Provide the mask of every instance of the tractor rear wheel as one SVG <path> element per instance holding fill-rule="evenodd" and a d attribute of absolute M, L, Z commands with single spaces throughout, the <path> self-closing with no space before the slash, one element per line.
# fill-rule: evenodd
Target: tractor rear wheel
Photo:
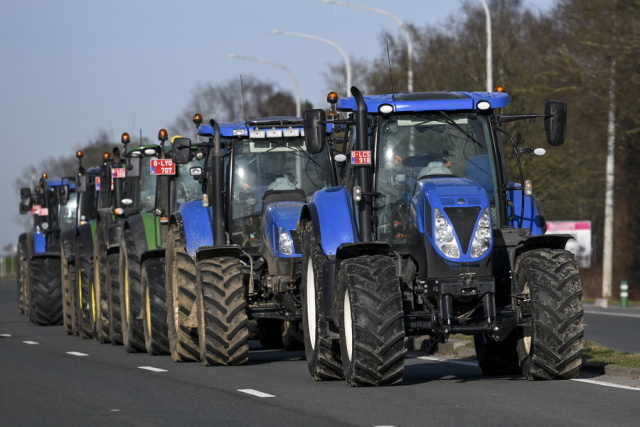
<path fill-rule="evenodd" d="M 309 371 L 314 381 L 343 379 L 343 373 L 338 335 L 330 330 L 329 325 L 324 316 L 324 305 L 323 276 L 322 271 L 323 265 L 328 259 L 319 246 L 312 223 L 309 221 L 304 224 L 303 239 L 303 250 L 301 288 L 303 307 L 303 330 L 305 353 Z"/>
<path fill-rule="evenodd" d="M 197 293 L 197 313 L 201 361 L 206 365 L 237 365 L 246 364 L 248 360 L 248 334 L 245 290 L 241 263 L 237 258 L 229 257 L 218 257 L 199 261 L 196 281 Z"/>
<path fill-rule="evenodd" d="M 93 338 L 95 333 L 96 303 L 95 289 L 93 285 L 93 266 L 91 262 L 91 255 L 88 250 L 82 242 L 78 241 L 76 248 L 76 279 L 77 303 L 77 309 L 76 316 L 78 320 L 79 334 L 82 338 L 88 339 Z"/>
<path fill-rule="evenodd" d="M 29 287 L 28 282 L 29 277 L 28 258 L 28 251 L 26 241 L 26 235 L 24 234 L 20 236 L 17 251 L 17 256 L 18 266 L 17 273 L 18 303 L 20 314 L 28 314 L 28 308 L 29 304 L 28 297 L 28 291 Z"/>
<path fill-rule="evenodd" d="M 59 257 L 33 257 L 29 263 L 30 276 L 29 280 L 30 294 L 30 302 L 29 319 L 33 324 L 46 326 L 51 325 L 58 325 L 62 324 L 62 290 L 61 286 L 60 261 Z"/>
<path fill-rule="evenodd" d="M 258 319 L 257 322 L 259 331 L 258 332 L 258 338 L 263 349 L 278 349 L 284 347 L 283 340 L 283 321 L 278 319 L 272 319 L 268 318 L 266 319 Z"/>
<path fill-rule="evenodd" d="M 165 281 L 165 267 L 164 258 L 153 258 L 143 262 L 141 277 L 143 304 L 143 321 L 144 339 L 146 351 L 152 355 L 170 355 L 168 336 Z"/>
<path fill-rule="evenodd" d="M 517 343 L 517 338 L 515 330 L 504 341 L 496 341 L 489 337 L 487 333 L 482 333 L 474 335 L 474 343 L 478 364 L 484 376 L 515 375 L 521 373 L 518 362 Z"/>
<path fill-rule="evenodd" d="M 107 343 L 110 341 L 109 330 L 109 299 L 108 294 L 109 290 L 108 275 L 108 257 L 107 253 L 108 241 L 107 232 L 108 223 L 101 223 L 96 230 L 93 259 L 93 280 L 92 284 L 93 288 L 92 309 L 92 314 L 95 324 L 94 337 L 101 343 Z"/>
<path fill-rule="evenodd" d="M 196 275 L 196 268 L 195 263 L 187 251 L 185 239 L 181 235 L 177 226 L 173 225 L 169 228 L 167 240 L 166 255 L 166 277 L 165 286 L 167 306 L 167 320 L 169 343 L 172 359 L 177 362 L 200 361 L 200 350 L 198 340 L 197 319 L 193 318 L 195 322 L 189 317 L 195 317 L 195 308 L 196 291 L 195 287 Z"/>
<path fill-rule="evenodd" d="M 120 274 L 119 278 L 120 290 L 120 308 L 123 344 L 127 353 L 146 352 L 142 318 L 142 289 L 140 273 L 140 260 L 135 248 L 135 243 L 133 239 L 133 235 L 130 229 L 125 229 L 122 233 L 120 244 L 119 257 L 119 266 Z"/>
<path fill-rule="evenodd" d="M 72 279 L 75 279 L 75 267 L 74 263 L 69 261 L 69 256 L 71 252 L 73 242 L 69 240 L 64 240 L 61 244 L 61 251 L 60 255 L 61 267 L 61 281 L 62 299 L 63 321 L 63 328 L 66 333 L 70 335 L 74 334 L 75 322 L 75 304 L 73 296 L 73 288 Z"/>
<path fill-rule="evenodd" d="M 342 261 L 339 272 L 338 287 L 341 350 L 344 375 L 349 386 L 372 386 L 391 385 L 401 383 L 403 377 L 405 352 L 404 347 L 404 317 L 402 303 L 402 294 L 395 265 L 391 258 L 377 255 L 356 257 Z"/>
<path fill-rule="evenodd" d="M 574 255 L 569 251 L 558 249 L 536 249 L 522 254 L 516 261 L 516 270 L 520 293 L 530 298 L 530 314 L 529 325 L 523 328 L 521 337 L 518 342 L 518 352 L 521 371 L 527 380 L 542 380 L 571 379 L 579 373 L 582 363 L 583 335 L 584 330 L 581 285 L 578 268 Z"/>
<path fill-rule="evenodd" d="M 289 321 L 285 320 L 282 324 L 282 342 L 286 350 L 295 351 L 304 349 L 304 339 L 302 326 L 301 321 Z"/>
<path fill-rule="evenodd" d="M 107 261 L 106 282 L 108 285 L 107 289 L 108 295 L 106 296 L 107 302 L 107 315 L 109 322 L 108 334 L 112 345 L 123 345 L 122 328 L 120 290 L 119 253 L 107 254 Z"/>

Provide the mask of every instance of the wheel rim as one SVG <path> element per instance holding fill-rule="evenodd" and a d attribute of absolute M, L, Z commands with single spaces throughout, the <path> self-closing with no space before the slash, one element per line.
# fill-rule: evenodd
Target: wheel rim
<path fill-rule="evenodd" d="M 531 353 L 532 345 L 532 334 L 531 336 L 533 329 L 533 319 L 532 317 L 530 331 L 528 335 L 524 335 L 522 339 L 525 348 L 526 354 L 530 354 Z M 526 282 L 523 287 L 523 294 L 528 294 L 531 299 L 529 283 L 527 282 Z"/>
<path fill-rule="evenodd" d="M 151 321 L 151 311 L 150 296 L 149 287 L 145 285 L 145 306 L 144 304 L 145 310 L 145 317 L 147 325 L 147 329 L 149 332 L 149 336 L 151 332 L 152 319 Z"/>
<path fill-rule="evenodd" d="M 312 349 L 315 349 L 317 328 L 316 321 L 316 300 L 315 279 L 313 269 L 313 264 L 310 256 L 308 263 L 306 282 L 306 300 L 307 318 L 309 337 Z"/>
<path fill-rule="evenodd" d="M 130 318 L 129 293 L 130 289 L 129 284 L 129 280 L 128 269 L 125 263 L 124 274 L 124 281 L 123 285 L 124 287 L 124 298 L 125 318 L 128 323 Z"/>
<path fill-rule="evenodd" d="M 353 327 L 351 313 L 350 293 L 349 290 L 346 290 L 344 299 L 343 312 L 344 334 L 345 344 L 347 351 L 348 360 L 352 360 L 353 350 Z"/>

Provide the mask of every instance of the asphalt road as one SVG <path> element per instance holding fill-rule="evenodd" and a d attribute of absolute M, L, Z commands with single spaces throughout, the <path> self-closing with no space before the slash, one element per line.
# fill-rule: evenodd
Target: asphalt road
<path fill-rule="evenodd" d="M 253 344 L 248 365 L 239 367 L 206 367 L 196 363 L 174 364 L 170 357 L 125 353 L 123 348 L 66 335 L 61 327 L 37 327 L 30 324 L 27 318 L 18 314 L 14 281 L 0 281 L 0 424 L 4 426 L 52 426 L 121 425 L 144 426 L 180 425 L 248 426 L 320 426 L 353 425 L 361 426 L 492 425 L 610 426 L 635 424 L 640 414 L 640 381 L 582 374 L 577 380 L 549 382 L 529 382 L 517 376 L 499 377 L 483 377 L 474 361 L 410 352 L 407 357 L 404 382 L 400 386 L 376 388 L 348 388 L 344 382 L 314 382 L 309 377 L 303 352 L 265 351 Z"/>
<path fill-rule="evenodd" d="M 585 339 L 592 341 L 621 352 L 640 354 L 640 306 L 622 308 L 617 306 L 610 306 L 607 308 L 597 307 L 591 304 L 584 304 Z"/>

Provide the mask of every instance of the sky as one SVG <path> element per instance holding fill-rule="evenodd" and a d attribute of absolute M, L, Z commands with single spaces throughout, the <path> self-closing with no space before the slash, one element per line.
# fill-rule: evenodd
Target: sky
<path fill-rule="evenodd" d="M 22 0 L 0 2 L 0 128 L 2 155 L 0 198 L 0 253 L 24 231 L 18 214 L 19 192 L 14 183 L 30 165 L 38 165 L 50 158 L 70 157 L 102 129 L 107 130 L 117 144 L 123 131 L 155 139 L 159 129 L 169 127 L 192 99 L 194 90 L 198 84 L 223 84 L 242 75 L 250 75 L 274 83 L 281 89 L 295 91 L 294 79 L 280 67 L 255 61 L 228 58 L 228 53 L 275 62 L 288 68 L 298 81 L 302 100 L 308 100 L 318 108 L 325 108 L 327 91 L 332 90 L 325 78 L 330 66 L 344 61 L 339 51 L 328 43 L 298 37 L 270 34 L 270 29 L 309 35 L 333 41 L 353 60 L 372 60 L 381 56 L 380 34 L 385 31 L 402 38 L 403 34 L 396 22 L 383 14 L 312 0 L 90 0 Z M 442 28 L 452 16 L 461 13 L 464 0 L 349 0 L 349 2 L 383 10 L 409 24 Z M 535 12 L 544 12 L 555 0 L 525 0 L 524 4 Z M 508 36 L 493 28 L 494 38 Z M 460 90 L 481 90 L 485 88 L 456 88 Z"/>

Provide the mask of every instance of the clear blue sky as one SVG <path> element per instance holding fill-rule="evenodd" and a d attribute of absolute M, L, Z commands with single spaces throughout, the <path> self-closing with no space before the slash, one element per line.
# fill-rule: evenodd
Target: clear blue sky
<path fill-rule="evenodd" d="M 123 131 L 155 138 L 159 129 L 170 125 L 192 97 L 192 91 L 198 83 L 222 83 L 247 73 L 277 83 L 280 88 L 293 90 L 292 78 L 279 68 L 254 62 L 227 58 L 229 53 L 275 61 L 291 69 L 300 82 L 302 97 L 323 108 L 328 87 L 324 77 L 330 64 L 341 63 L 342 58 L 336 49 L 324 43 L 267 33 L 272 29 L 307 34 L 332 40 L 342 47 L 350 58 L 372 60 L 383 51 L 379 36 L 384 30 L 400 36 L 402 31 L 390 18 L 376 13 L 322 3 L 316 0 L 196 0 L 192 1 L 148 0 L 28 0 L 6 1 L 0 3 L 0 126 L 4 164 L 1 169 L 0 249 L 9 243 L 15 243 L 22 229 L 18 219 L 19 194 L 13 183 L 25 168 L 49 158 L 72 154 L 101 128 L 110 131 L 116 143 Z M 421 27 L 446 25 L 447 18 L 460 12 L 463 0 L 348 0 L 352 2 L 384 10 L 407 22 Z M 525 0 L 525 4 L 537 11 L 545 11 L 555 0 Z M 494 29 L 494 37 L 509 37 Z"/>

